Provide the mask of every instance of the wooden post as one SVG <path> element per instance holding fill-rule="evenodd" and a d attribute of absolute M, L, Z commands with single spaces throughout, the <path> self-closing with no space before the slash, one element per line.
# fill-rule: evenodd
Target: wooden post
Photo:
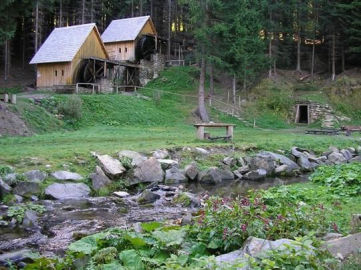
<path fill-rule="evenodd" d="M 4 94 L 4 102 L 7 103 L 9 102 L 9 95 L 8 94 Z"/>
<path fill-rule="evenodd" d="M 204 126 L 198 126 L 197 129 L 197 135 L 198 139 L 203 140 L 204 140 L 204 133 L 205 129 Z"/>
<path fill-rule="evenodd" d="M 105 60 L 104 62 L 104 78 L 108 77 L 107 76 L 107 64 Z"/>
<path fill-rule="evenodd" d="M 239 95 L 239 107 L 241 107 L 241 97 Z"/>
<path fill-rule="evenodd" d="M 209 105 L 211 108 L 212 104 L 212 96 L 210 96 L 209 99 Z"/>
<path fill-rule="evenodd" d="M 229 125 L 231 126 L 227 126 L 226 128 L 227 136 L 229 136 L 232 140 L 233 138 L 233 126 Z"/>
<path fill-rule="evenodd" d="M 92 85 L 92 94 L 94 94 L 94 89 L 95 85 L 93 83 Z"/>
<path fill-rule="evenodd" d="M 12 104 L 16 104 L 16 94 L 11 94 L 11 102 Z"/>
<path fill-rule="evenodd" d="M 77 82 L 76 87 L 76 91 L 75 91 L 77 95 L 79 92 L 79 84 Z"/>
<path fill-rule="evenodd" d="M 230 94 L 228 90 L 227 95 L 227 104 L 229 104 L 229 102 Z"/>

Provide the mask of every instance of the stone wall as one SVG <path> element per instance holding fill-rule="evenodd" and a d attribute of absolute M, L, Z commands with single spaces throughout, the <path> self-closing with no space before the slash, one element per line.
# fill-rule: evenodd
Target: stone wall
<path fill-rule="evenodd" d="M 140 64 L 142 67 L 139 72 L 139 78 L 140 86 L 142 86 L 146 85 L 149 81 L 158 77 L 159 76 L 159 72 L 163 70 L 165 66 L 165 59 L 163 55 L 159 54 L 153 54 L 150 61 L 142 59 L 140 62 Z"/>

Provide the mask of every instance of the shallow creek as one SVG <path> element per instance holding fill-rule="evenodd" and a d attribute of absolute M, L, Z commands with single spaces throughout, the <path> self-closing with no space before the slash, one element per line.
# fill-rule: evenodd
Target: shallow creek
<path fill-rule="evenodd" d="M 168 200 L 161 199 L 157 201 L 152 205 L 141 206 L 129 199 L 122 199 L 111 196 L 107 197 L 98 197 L 83 199 L 60 201 L 43 200 L 38 202 L 46 207 L 46 211 L 39 219 L 39 229 L 31 230 L 27 230 L 20 228 L 0 228 L 0 253 L 25 248 L 30 248 L 39 252 L 44 255 L 63 254 L 69 244 L 81 237 L 90 234 L 112 227 L 130 228 L 134 223 L 141 222 L 171 220 L 175 220 L 183 217 L 196 209 L 185 208 L 175 205 Z M 211 195 L 228 196 L 244 195 L 249 189 L 266 189 L 273 186 L 303 182 L 307 181 L 308 175 L 291 178 L 270 178 L 263 181 L 238 181 L 226 182 L 221 185 L 215 186 L 202 186 L 198 184 L 191 184 L 184 187 L 185 190 L 199 195 L 206 193 Z"/>

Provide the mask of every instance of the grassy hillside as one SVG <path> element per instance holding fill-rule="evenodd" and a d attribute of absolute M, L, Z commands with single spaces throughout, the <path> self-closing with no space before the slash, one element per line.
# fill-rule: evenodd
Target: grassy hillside
<path fill-rule="evenodd" d="M 93 160 L 90 155 L 91 151 L 113 154 L 118 150 L 125 149 L 144 151 L 165 147 L 186 146 L 203 146 L 227 145 L 231 143 L 201 141 L 197 140 L 192 122 L 195 120 L 191 113 L 196 108 L 197 72 L 195 68 L 182 67 L 169 69 L 163 72 L 160 77 L 147 85 L 140 93 L 147 96 L 149 100 L 139 97 L 132 97 L 120 95 L 80 95 L 82 106 L 82 116 L 78 120 L 63 118 L 59 119 L 59 106 L 71 97 L 67 95 L 55 95 L 41 101 L 41 106 L 29 101 L 19 101 L 16 109 L 38 135 L 26 138 L 20 137 L 0 137 L 0 163 L 10 164 L 21 170 L 33 168 L 45 169 L 46 165 L 51 165 L 55 168 L 60 168 L 65 164 L 80 172 L 89 172 L 92 168 Z M 211 119 L 216 122 L 230 122 L 236 124 L 233 145 L 245 151 L 256 151 L 260 149 L 274 150 L 287 149 L 295 145 L 320 152 L 332 145 L 343 147 L 357 144 L 357 137 L 336 137 L 304 135 L 304 130 L 300 129 L 285 130 L 279 128 L 290 127 L 287 123 L 280 118 L 281 112 L 267 113 L 272 111 L 272 106 L 283 106 L 289 98 L 286 90 L 271 89 L 264 97 L 259 99 L 260 107 L 256 107 L 257 124 L 258 128 L 254 129 L 246 126 L 238 120 L 214 110 L 210 110 Z M 224 129 L 211 130 L 212 135 L 224 135 Z M 273 100 L 278 102 L 273 103 L 266 99 L 274 91 Z M 263 127 L 272 127 L 272 129 L 263 129 Z M 269 108 L 263 112 L 261 108 Z M 252 111 L 247 112 L 252 116 Z"/>

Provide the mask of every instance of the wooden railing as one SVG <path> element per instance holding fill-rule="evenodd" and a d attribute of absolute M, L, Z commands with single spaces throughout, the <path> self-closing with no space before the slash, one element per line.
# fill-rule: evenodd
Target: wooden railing
<path fill-rule="evenodd" d="M 79 94 L 79 86 L 91 86 L 92 88 L 92 94 L 99 93 L 100 93 L 100 86 L 99 84 L 89 83 L 78 83 L 76 84 L 75 93 L 78 94 Z"/>

